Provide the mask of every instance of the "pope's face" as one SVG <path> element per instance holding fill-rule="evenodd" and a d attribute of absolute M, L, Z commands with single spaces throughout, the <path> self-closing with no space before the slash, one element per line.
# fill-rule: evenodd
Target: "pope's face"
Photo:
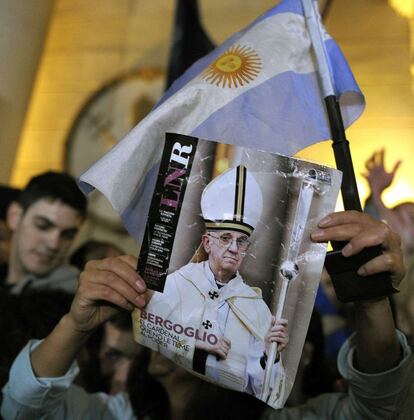
<path fill-rule="evenodd" d="M 245 256 L 248 244 L 248 238 L 245 234 L 238 232 L 226 230 L 221 230 L 219 231 L 213 231 L 203 235 L 203 242 L 204 248 L 209 257 L 209 265 L 217 280 L 226 283 L 231 279 L 238 270 Z"/>

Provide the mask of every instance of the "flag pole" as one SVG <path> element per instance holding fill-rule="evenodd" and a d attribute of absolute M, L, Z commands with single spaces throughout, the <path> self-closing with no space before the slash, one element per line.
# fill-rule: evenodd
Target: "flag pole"
<path fill-rule="evenodd" d="M 362 211 L 357 186 L 348 140 L 346 138 L 345 130 L 338 99 L 335 92 L 331 76 L 332 74 L 327 56 L 323 39 L 323 31 L 316 2 L 313 0 L 302 0 L 305 16 L 316 58 L 321 85 L 329 121 L 335 159 L 337 167 L 343 172 L 343 177 L 341 191 L 345 210 L 353 210 Z"/>
<path fill-rule="evenodd" d="M 353 210 L 362 211 L 356 180 L 349 144 L 349 142 L 346 138 L 343 122 L 338 100 L 335 95 L 331 95 L 324 98 L 329 121 L 330 123 L 334 154 L 337 168 L 341 170 L 343 175 L 341 190 L 345 210 Z"/>
<path fill-rule="evenodd" d="M 325 103 L 330 127 L 334 153 L 337 168 L 343 172 L 341 191 L 345 210 L 353 210 L 362 211 L 348 140 L 346 138 L 344 125 L 338 100 L 332 79 L 332 73 L 324 41 L 325 32 L 322 25 L 317 3 L 313 0 L 302 0 L 302 4 L 306 21 L 317 63 L 319 80 Z M 344 242 L 332 242 L 333 251 L 327 253 L 325 265 L 330 275 L 338 299 L 344 302 L 378 298 L 397 292 L 393 285 L 389 273 L 381 273 L 362 278 L 357 273 L 358 268 L 368 261 L 382 254 L 380 245 L 365 249 L 355 256 L 346 258 L 342 254 L 341 250 L 345 244 Z"/>

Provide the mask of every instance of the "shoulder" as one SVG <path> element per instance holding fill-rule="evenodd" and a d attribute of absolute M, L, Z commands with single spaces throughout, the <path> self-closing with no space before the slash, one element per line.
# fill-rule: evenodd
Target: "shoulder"
<path fill-rule="evenodd" d="M 257 297 L 262 298 L 262 292 L 261 288 L 257 287 L 249 287 L 256 293 Z"/>
<path fill-rule="evenodd" d="M 53 271 L 52 272 L 50 277 L 63 278 L 78 278 L 80 273 L 80 271 L 75 267 L 71 265 L 65 265 L 67 264 L 59 266 Z"/>
<path fill-rule="evenodd" d="M 68 417 L 75 418 L 110 418 L 135 419 L 132 407 L 128 396 L 124 391 L 113 395 L 109 395 L 102 392 L 96 393 L 87 393 L 82 387 L 75 385 L 71 385 L 67 393 L 65 401 L 66 411 Z"/>
<path fill-rule="evenodd" d="M 53 270 L 44 280 L 39 278 L 39 282 L 35 284 L 40 287 L 58 289 L 71 293 L 75 292 L 78 284 L 80 272 L 77 268 L 69 265 L 62 265 Z"/>
<path fill-rule="evenodd" d="M 172 281 L 175 282 L 179 282 L 184 279 L 189 280 L 200 277 L 204 274 L 203 267 L 202 263 L 188 263 L 172 273 L 168 275 L 167 280 L 168 282 Z"/>
<path fill-rule="evenodd" d="M 241 295 L 240 297 L 244 297 L 262 301 L 264 303 L 262 295 L 262 289 L 258 287 L 248 285 L 240 274 L 238 274 L 235 284 L 234 289 L 239 291 Z"/>
<path fill-rule="evenodd" d="M 271 316 L 269 308 L 263 299 L 261 289 L 258 287 L 252 287 L 243 282 L 239 282 L 235 288 L 234 292 L 234 296 L 231 300 L 238 306 L 243 307 L 248 311 L 253 311 L 267 317 Z"/>
<path fill-rule="evenodd" d="M 166 281 L 164 290 L 167 291 L 175 289 L 180 289 L 183 287 L 187 287 L 189 280 L 191 283 L 191 279 L 199 277 L 198 273 L 202 273 L 202 269 L 199 263 L 188 263 L 172 273 L 168 275 Z"/>
<path fill-rule="evenodd" d="M 198 271 L 202 272 L 203 270 L 203 263 L 193 263 L 191 262 L 183 266 L 174 272 L 172 275 L 177 274 L 184 276 L 188 273 L 195 273 L 193 272 Z"/>

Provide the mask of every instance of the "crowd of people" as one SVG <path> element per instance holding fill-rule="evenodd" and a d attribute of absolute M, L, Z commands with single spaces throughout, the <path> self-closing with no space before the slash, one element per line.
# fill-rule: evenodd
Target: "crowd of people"
<path fill-rule="evenodd" d="M 350 243 L 345 252 L 347 258 L 373 245 L 382 246 L 383 254 L 364 264 L 359 271 L 362 277 L 382 272 L 390 273 L 394 285 L 402 290 L 396 295 L 344 305 L 337 300 L 328 276 L 323 277 L 310 322 L 294 386 L 285 407 L 276 411 L 252 396 L 216 386 L 191 374 L 159 353 L 139 344 L 134 340 L 131 313 L 135 309 L 142 310 L 158 302 L 136 270 L 137 258 L 125 255 L 118 245 L 91 239 L 73 252 L 73 242 L 87 215 L 87 201 L 70 175 L 56 172 L 47 172 L 35 177 L 20 191 L 6 187 L 1 190 L 0 253 L 0 332 L 3 343 L 0 353 L 1 416 L 5 419 L 99 419 L 322 419 L 365 419 L 412 418 L 410 384 L 414 374 L 410 346 L 414 331 L 414 203 L 407 202 L 392 208 L 385 206 L 381 194 L 393 182 L 399 163 L 389 173 L 384 168 L 384 151 L 378 151 L 366 163 L 366 176 L 371 192 L 364 213 L 349 211 L 333 213 L 321 220 L 311 236 L 313 242 L 344 241 Z M 219 290 L 237 279 L 237 270 L 244 258 L 237 258 L 249 235 L 227 227 L 207 231 L 201 240 L 208 257 L 203 266 Z M 288 341 L 289 325 L 279 320 L 270 321 L 272 326 L 264 333 L 266 343 L 276 342 L 282 352 Z M 229 353 L 232 344 L 224 341 L 212 351 L 204 348 L 203 369 Z M 220 258 L 221 249 L 238 261 L 230 271 L 228 260 L 224 277 Z M 260 348 L 259 363 L 268 352 Z M 243 382 L 241 390 L 251 385 Z M 248 333 L 247 342 L 253 341 Z"/>

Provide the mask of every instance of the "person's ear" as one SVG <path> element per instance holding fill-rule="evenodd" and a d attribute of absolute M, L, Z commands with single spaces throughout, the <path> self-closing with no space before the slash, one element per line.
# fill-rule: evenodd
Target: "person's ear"
<path fill-rule="evenodd" d="M 210 240 L 208 234 L 204 234 L 202 237 L 202 242 L 204 249 L 207 254 L 210 252 Z"/>
<path fill-rule="evenodd" d="M 23 216 L 23 209 L 20 204 L 16 203 L 18 202 L 13 201 L 9 206 L 7 210 L 7 224 L 9 228 L 13 231 L 15 231 L 19 225 Z"/>

